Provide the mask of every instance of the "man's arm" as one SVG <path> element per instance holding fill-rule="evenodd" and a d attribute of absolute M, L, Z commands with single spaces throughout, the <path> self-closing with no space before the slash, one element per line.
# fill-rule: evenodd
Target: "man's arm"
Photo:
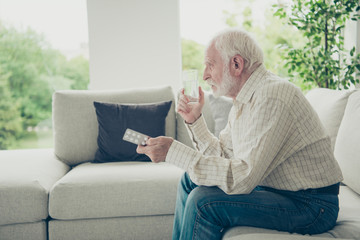
<path fill-rule="evenodd" d="M 186 125 L 191 138 L 193 142 L 195 148 L 203 154 L 207 156 L 219 156 L 227 158 L 233 158 L 233 152 L 231 136 L 231 128 L 229 123 L 225 128 L 220 134 L 219 138 L 215 137 L 208 129 L 207 125 L 203 116 L 201 116 L 197 121 L 190 125 L 191 124 Z"/>
<path fill-rule="evenodd" d="M 198 185 L 211 186 L 217 186 L 227 193 L 231 194 L 250 193 L 255 186 L 259 185 L 270 172 L 286 159 L 279 157 L 280 153 L 289 135 L 293 129 L 293 117 L 285 104 L 278 100 L 274 99 L 269 99 L 265 102 L 259 103 L 252 107 L 251 113 L 247 118 L 237 122 L 237 126 L 232 127 L 232 131 L 236 131 L 240 134 L 238 142 L 234 143 L 234 156 L 230 158 L 209 155 L 207 156 L 176 141 L 172 143 L 166 157 L 166 162 L 172 163 L 188 172 L 192 180 Z"/>

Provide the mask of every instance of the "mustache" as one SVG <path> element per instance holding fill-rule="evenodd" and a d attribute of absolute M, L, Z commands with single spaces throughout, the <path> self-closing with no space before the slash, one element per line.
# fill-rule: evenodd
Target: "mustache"
<path fill-rule="evenodd" d="M 213 80 L 209 78 L 209 79 L 206 80 L 206 83 L 209 85 L 216 85 L 216 84 Z"/>

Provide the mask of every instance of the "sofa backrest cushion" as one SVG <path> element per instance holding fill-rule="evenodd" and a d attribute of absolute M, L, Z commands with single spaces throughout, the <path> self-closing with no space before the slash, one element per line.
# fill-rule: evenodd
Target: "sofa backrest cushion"
<path fill-rule="evenodd" d="M 228 119 L 229 113 L 233 105 L 233 101 L 231 98 L 227 97 L 216 97 L 215 98 L 213 94 L 210 94 L 209 97 L 210 106 L 214 122 L 214 132 L 213 132 L 216 137 L 219 137 L 220 132 L 225 128 L 228 122 Z"/>
<path fill-rule="evenodd" d="M 358 90 L 350 96 L 345 110 L 344 116 L 339 129 L 334 151 L 335 156 L 338 161 L 343 173 L 344 179 L 344 183 L 346 184 L 360 195 L 360 143 L 359 145 L 360 137 L 360 90 Z"/>
<path fill-rule="evenodd" d="M 328 89 L 322 88 L 317 88 L 310 91 L 306 94 L 306 97 L 310 103 L 317 113 L 327 132 L 330 137 L 333 150 L 334 147 L 338 131 L 344 113 L 348 98 L 353 91 L 335 90 Z"/>
<path fill-rule="evenodd" d="M 175 138 L 176 132 L 175 105 L 174 95 L 171 87 L 167 86 L 161 87 L 141 89 L 113 90 L 109 91 L 99 90 L 65 90 L 55 92 L 53 96 L 53 121 L 54 143 L 54 150 L 57 157 L 65 163 L 71 166 L 94 160 L 95 153 L 98 148 L 97 142 L 98 132 L 98 123 L 93 103 L 94 101 L 112 103 L 134 104 L 149 103 L 153 103 L 165 101 L 173 101 L 166 119 L 165 135 Z"/>

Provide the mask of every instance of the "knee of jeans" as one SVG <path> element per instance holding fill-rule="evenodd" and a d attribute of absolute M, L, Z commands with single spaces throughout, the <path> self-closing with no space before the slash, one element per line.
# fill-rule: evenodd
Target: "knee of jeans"
<path fill-rule="evenodd" d="M 216 189 L 207 187 L 199 186 L 190 193 L 186 203 L 187 205 L 188 210 L 195 212 L 196 212 L 196 214 L 204 219 L 208 222 L 210 222 L 214 224 L 219 225 L 219 221 L 217 218 L 218 214 L 217 209 L 213 204 L 218 201 L 214 201 L 213 197 L 214 191 Z"/>
<path fill-rule="evenodd" d="M 189 204 L 193 205 L 196 209 L 197 211 L 201 211 L 205 205 L 209 203 L 209 198 L 207 194 L 206 195 L 207 189 L 207 187 L 199 186 L 191 192 L 188 198 L 188 204 Z"/>

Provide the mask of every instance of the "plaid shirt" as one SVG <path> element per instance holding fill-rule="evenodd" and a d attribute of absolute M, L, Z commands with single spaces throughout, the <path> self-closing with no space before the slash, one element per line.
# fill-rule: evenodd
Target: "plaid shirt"
<path fill-rule="evenodd" d="M 183 169 L 188 173 L 194 183 L 205 186 L 217 186 L 228 194 L 239 194 L 251 192 L 257 185 L 266 186 L 278 189 L 295 191 L 303 189 L 323 187 L 337 183 L 343 179 L 341 171 L 332 151 L 330 139 L 327 135 L 317 115 L 299 89 L 266 70 L 264 66 L 260 66 L 247 81 L 238 95 L 229 114 L 229 119 L 226 128 L 220 133 L 219 140 L 207 128 L 205 120 L 202 116 L 194 123 L 187 126 L 196 150 L 192 149 L 177 141 L 173 142 L 167 154 L 166 161 Z"/>

